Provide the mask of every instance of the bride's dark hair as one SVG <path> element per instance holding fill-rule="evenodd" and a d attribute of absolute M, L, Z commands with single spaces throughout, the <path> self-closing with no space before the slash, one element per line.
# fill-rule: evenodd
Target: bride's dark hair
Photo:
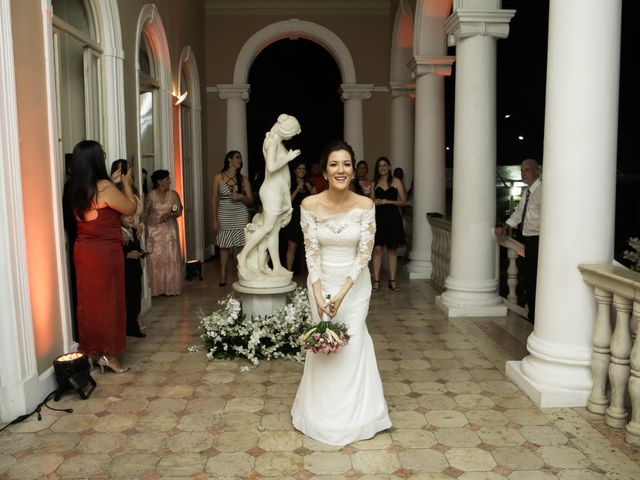
<path fill-rule="evenodd" d="M 352 164 L 353 169 L 355 170 L 355 165 L 353 165 L 355 158 L 355 154 L 352 148 L 348 143 L 343 140 L 333 140 L 326 145 L 323 150 L 321 157 L 321 161 L 322 171 L 326 171 L 329 156 L 336 151 L 343 150 L 348 152 L 351 158 Z"/>

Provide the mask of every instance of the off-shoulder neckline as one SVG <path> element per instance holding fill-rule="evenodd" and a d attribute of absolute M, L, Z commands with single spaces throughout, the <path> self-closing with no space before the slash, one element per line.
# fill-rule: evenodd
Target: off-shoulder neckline
<path fill-rule="evenodd" d="M 367 212 L 368 211 L 372 211 L 376 209 L 374 204 L 371 208 L 365 208 L 355 207 L 348 211 L 335 214 L 328 216 L 321 216 L 314 212 L 310 210 L 308 210 L 301 206 L 301 210 L 303 210 L 307 213 L 314 216 L 317 220 L 327 220 L 342 216 L 347 216 L 357 211 Z"/>

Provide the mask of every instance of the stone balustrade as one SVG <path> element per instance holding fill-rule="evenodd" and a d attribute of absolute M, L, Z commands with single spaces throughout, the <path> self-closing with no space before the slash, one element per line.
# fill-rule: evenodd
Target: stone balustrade
<path fill-rule="evenodd" d="M 506 248 L 508 261 L 507 274 L 507 278 L 506 282 L 508 287 L 507 297 L 503 301 L 506 307 L 510 310 L 515 312 L 521 316 L 527 318 L 528 314 L 528 308 L 519 305 L 516 290 L 518 282 L 518 270 L 516 261 L 519 256 L 525 256 L 525 248 L 524 244 L 508 236 L 501 236 L 496 239 L 497 244 L 502 247 Z M 500 272 L 498 262 L 496 275 L 498 279 Z M 499 255 L 496 256 L 499 259 Z"/>
<path fill-rule="evenodd" d="M 616 265 L 579 265 L 585 282 L 593 288 L 596 307 L 596 317 L 593 333 L 593 350 L 591 364 L 593 383 L 592 391 L 588 400 L 587 409 L 593 413 L 605 415 L 605 424 L 615 428 L 625 428 L 625 440 L 631 444 L 640 447 L 640 343 L 636 334 L 637 320 L 640 316 L 640 273 Z M 628 411 L 627 394 L 630 399 L 630 412 Z M 632 323 L 632 314 L 636 321 Z"/>
<path fill-rule="evenodd" d="M 451 232 L 451 221 L 440 217 L 428 214 L 427 218 L 432 230 L 431 256 L 432 268 L 432 274 L 431 278 L 433 282 L 443 288 L 445 287 L 445 280 L 449 274 L 450 260 Z"/>
<path fill-rule="evenodd" d="M 432 230 L 431 256 L 432 268 L 432 281 L 441 287 L 445 288 L 445 280 L 449 274 L 451 235 L 451 221 L 435 215 L 426 215 Z M 508 263 L 507 274 L 508 296 L 503 300 L 507 308 L 526 318 L 529 309 L 518 305 L 517 300 L 516 288 L 518 283 L 518 270 L 516 262 L 518 256 L 524 256 L 524 244 L 508 236 L 498 237 L 496 241 L 498 245 L 507 249 Z M 496 275 L 499 279 L 499 261 L 496 267 Z"/>

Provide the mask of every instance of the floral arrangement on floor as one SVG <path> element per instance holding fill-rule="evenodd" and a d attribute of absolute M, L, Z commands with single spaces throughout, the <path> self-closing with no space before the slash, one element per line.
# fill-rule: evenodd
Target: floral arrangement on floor
<path fill-rule="evenodd" d="M 220 308 L 209 315 L 200 314 L 200 322 L 201 336 L 209 359 L 219 359 L 245 357 L 254 365 L 258 365 L 260 360 L 283 358 L 304 361 L 305 353 L 301 347 L 300 338 L 309 326 L 311 315 L 306 288 L 298 287 L 289 297 L 287 303 L 271 315 L 248 318 L 242 313 L 240 301 L 230 294 L 218 302 Z"/>
<path fill-rule="evenodd" d="M 634 249 L 632 250 L 625 250 L 623 253 L 623 258 L 632 262 L 632 263 L 629 267 L 631 270 L 640 272 L 640 239 L 637 237 L 632 237 L 627 240 L 628 245 Z"/>

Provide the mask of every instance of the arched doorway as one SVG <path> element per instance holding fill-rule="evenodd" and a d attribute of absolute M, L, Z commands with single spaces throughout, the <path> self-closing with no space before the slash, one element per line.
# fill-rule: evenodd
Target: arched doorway
<path fill-rule="evenodd" d="M 248 147 L 248 157 L 250 178 L 264 171 L 264 160 L 262 156 L 262 143 L 265 134 L 275 122 L 279 114 L 286 113 L 293 115 L 298 119 L 303 131 L 289 142 L 290 148 L 299 148 L 302 152 L 302 158 L 308 166 L 319 159 L 322 148 L 329 140 L 342 137 L 343 127 L 343 108 L 339 90 L 341 79 L 340 71 L 334 59 L 323 47 L 312 41 L 304 39 L 284 39 L 273 43 L 260 52 L 253 62 L 249 74 L 249 83 L 251 87 L 251 100 L 247 105 Z"/>

